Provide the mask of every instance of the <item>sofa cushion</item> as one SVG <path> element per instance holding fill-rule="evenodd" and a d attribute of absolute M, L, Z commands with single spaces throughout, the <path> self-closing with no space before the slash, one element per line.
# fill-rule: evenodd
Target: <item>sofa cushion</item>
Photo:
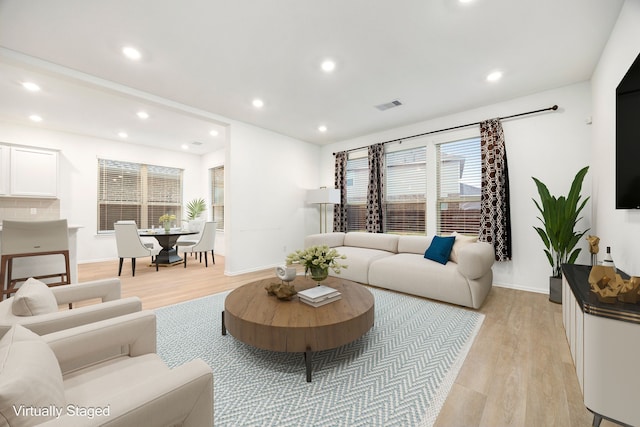
<path fill-rule="evenodd" d="M 330 247 L 334 247 L 343 246 L 346 233 L 342 232 L 334 232 L 332 233 L 326 233 L 309 235 L 305 237 L 304 244 L 305 248 L 318 245 L 326 245 Z"/>
<path fill-rule="evenodd" d="M 346 259 L 341 261 L 348 267 L 341 270 L 339 274 L 334 273 L 330 268 L 329 272 L 331 276 L 339 277 L 344 279 L 367 284 L 368 282 L 369 267 L 373 261 L 383 258 L 395 255 L 389 252 L 375 249 L 348 246 L 336 247 L 337 252 L 346 256 Z"/>
<path fill-rule="evenodd" d="M 43 339 L 34 333 L 20 325 L 14 325 L 0 340 L 0 417 L 11 426 L 32 426 L 55 418 L 55 414 L 42 412 L 35 416 L 28 416 L 23 413 L 15 413 L 22 406 L 27 411 L 31 408 L 63 408 L 66 404 L 62 375 L 56 356 Z"/>
<path fill-rule="evenodd" d="M 13 314 L 17 316 L 30 316 L 54 313 L 58 311 L 58 306 L 57 301 L 51 289 L 45 283 L 30 277 L 26 282 L 21 285 L 13 298 L 12 309 Z"/>
<path fill-rule="evenodd" d="M 432 240 L 432 236 L 405 235 L 400 235 L 398 243 L 398 253 L 409 253 L 423 255 L 428 247 L 430 246 Z"/>
<path fill-rule="evenodd" d="M 445 237 L 439 236 L 434 236 L 430 245 L 427 249 L 423 257 L 444 265 L 449 259 L 452 248 L 455 240 L 455 236 L 449 236 Z"/>
<path fill-rule="evenodd" d="M 471 236 L 460 234 L 454 231 L 451 236 L 455 236 L 455 241 L 452 249 L 450 255 L 449 259 L 457 264 L 459 261 L 459 252 L 461 248 L 469 244 L 477 242 L 477 236 Z"/>
<path fill-rule="evenodd" d="M 348 246 L 381 250 L 393 253 L 397 253 L 398 245 L 398 235 L 378 233 L 356 232 L 348 232 L 344 238 L 344 246 Z"/>

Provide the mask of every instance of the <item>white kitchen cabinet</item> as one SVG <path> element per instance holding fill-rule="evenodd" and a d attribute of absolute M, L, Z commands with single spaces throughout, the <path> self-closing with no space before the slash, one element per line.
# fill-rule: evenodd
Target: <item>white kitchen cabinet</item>
<path fill-rule="evenodd" d="M 10 176 L 9 172 L 10 168 L 10 148 L 8 145 L 4 145 L 0 144 L 0 196 L 9 194 L 10 188 L 9 184 Z"/>
<path fill-rule="evenodd" d="M 2 192 L 3 195 L 15 197 L 38 197 L 53 198 L 57 197 L 58 191 L 58 152 L 56 151 L 30 147 L 16 146 L 9 146 L 9 187 L 8 192 Z M 3 148 L 3 162 L 6 154 Z M 3 175 L 6 175 L 5 167 L 3 167 Z"/>

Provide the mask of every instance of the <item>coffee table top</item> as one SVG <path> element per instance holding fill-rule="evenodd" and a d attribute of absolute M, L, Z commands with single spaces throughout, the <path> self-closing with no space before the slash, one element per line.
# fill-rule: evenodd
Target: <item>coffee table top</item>
<path fill-rule="evenodd" d="M 341 292 L 342 296 L 340 300 L 318 307 L 311 306 L 299 301 L 297 295 L 290 301 L 283 301 L 268 295 L 265 289 L 269 284 L 279 282 L 277 278 L 261 280 L 249 283 L 234 290 L 226 297 L 224 318 L 226 328 L 237 339 L 252 346 L 273 351 L 293 352 L 316 351 L 339 347 L 359 338 L 372 327 L 374 319 L 374 298 L 370 291 L 360 284 L 335 277 L 330 277 L 321 283 Z M 316 282 L 299 275 L 292 283 L 298 291 L 316 286 Z"/>

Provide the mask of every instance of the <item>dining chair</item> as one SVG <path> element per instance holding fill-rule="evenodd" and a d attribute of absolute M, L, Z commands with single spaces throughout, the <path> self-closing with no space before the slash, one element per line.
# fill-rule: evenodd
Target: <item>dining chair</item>
<path fill-rule="evenodd" d="M 178 251 L 183 251 L 183 259 L 185 269 L 187 264 L 187 253 L 192 253 L 200 255 L 200 260 L 201 262 L 203 252 L 205 259 L 205 267 L 208 267 L 208 252 L 211 251 L 212 259 L 212 263 L 215 264 L 214 250 L 216 229 L 217 222 L 205 222 L 200 238 L 196 243 L 189 245 L 184 244 L 177 247 Z"/>
<path fill-rule="evenodd" d="M 161 249 L 155 247 L 152 243 L 143 243 L 138 233 L 137 225 L 133 222 L 127 221 L 119 221 L 114 224 L 117 248 L 119 260 L 119 265 L 118 276 L 122 275 L 121 274 L 124 258 L 131 258 L 132 266 L 132 276 L 135 276 L 136 258 L 151 256 L 156 266 L 156 271 L 158 271 L 158 264 L 157 256 Z"/>
<path fill-rule="evenodd" d="M 16 292 L 19 284 L 24 282 L 31 277 L 38 279 L 46 279 L 48 286 L 71 284 L 71 276 L 69 256 L 69 244 L 67 219 L 48 221 L 17 221 L 7 220 L 3 221 L 0 267 L 0 284 L 3 294 L 3 298 Z M 39 266 L 36 271 L 23 272 L 22 277 L 13 277 L 14 269 L 13 263 L 15 259 L 28 257 L 51 256 L 62 255 L 64 261 L 63 266 L 56 267 L 53 263 L 50 271 L 47 263 L 46 271 Z M 48 279 L 58 278 L 58 281 L 52 282 Z"/>

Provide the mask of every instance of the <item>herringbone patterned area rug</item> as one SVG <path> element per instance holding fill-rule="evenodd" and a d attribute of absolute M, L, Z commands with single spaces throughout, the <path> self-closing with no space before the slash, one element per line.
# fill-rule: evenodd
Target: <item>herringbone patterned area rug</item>
<path fill-rule="evenodd" d="M 432 426 L 484 318 L 480 313 L 393 292 L 370 288 L 375 298 L 375 323 L 372 329 L 361 338 L 341 348 L 313 353 L 313 381 L 307 384 L 303 355 L 272 352 L 257 349 L 239 342 L 229 334 L 221 336 L 221 314 L 227 292 L 156 310 L 158 323 L 158 352 L 171 368 L 194 358 L 202 358 L 212 367 L 214 374 L 214 414 L 216 426 Z"/>

